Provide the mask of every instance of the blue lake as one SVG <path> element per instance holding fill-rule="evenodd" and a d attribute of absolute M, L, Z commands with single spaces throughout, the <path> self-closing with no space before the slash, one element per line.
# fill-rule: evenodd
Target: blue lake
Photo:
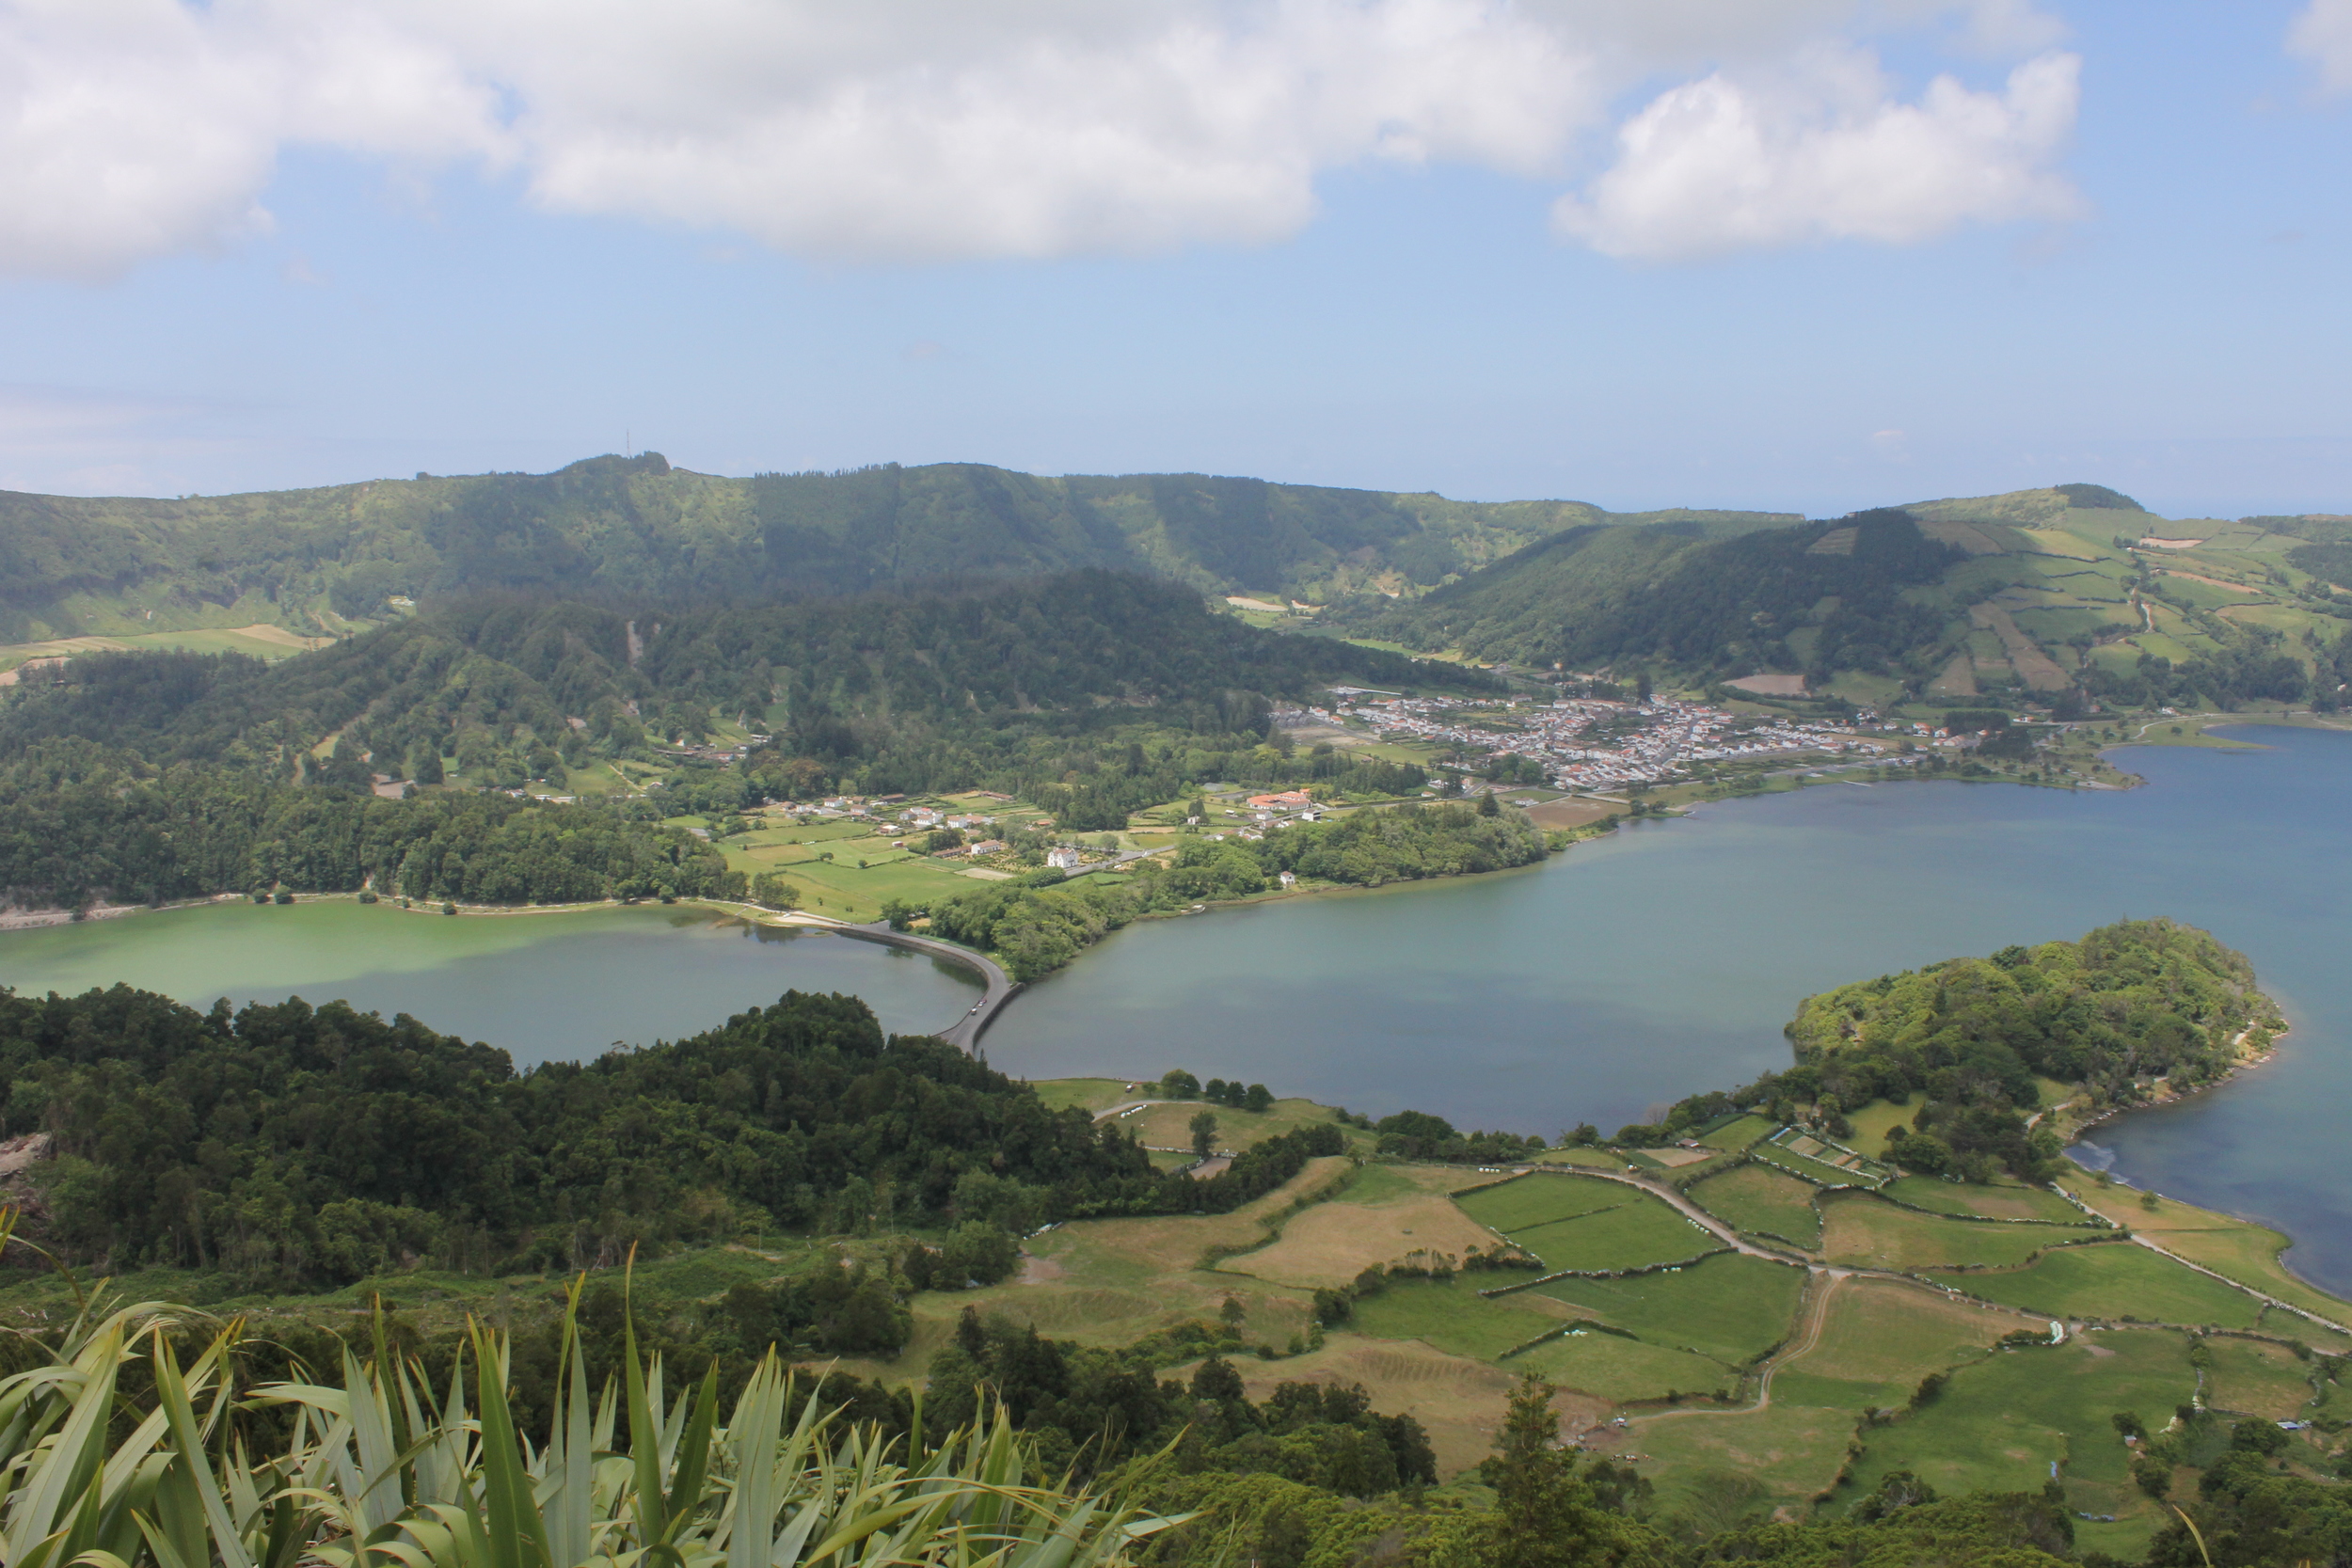
<path fill-rule="evenodd" d="M 1153 1076 L 1170 1067 L 1252 1081 L 1377 1113 L 1416 1105 L 1472 1125 L 1549 1133 L 1586 1119 L 1610 1130 L 1694 1090 L 1732 1085 L 1790 1058 L 1781 1031 L 1803 997 L 1840 983 L 1952 956 L 2070 936 L 2122 916 L 2167 915 L 2205 927 L 2249 956 L 2294 1026 L 2275 1061 L 2190 1102 L 2110 1122 L 2094 1133 L 2123 1177 L 2191 1201 L 2266 1220 L 2298 1238 L 2290 1261 L 2313 1280 L 2352 1292 L 2352 1202 L 2340 1152 L 2352 1100 L 2352 734 L 2250 726 L 2233 732 L 2265 750 L 2135 749 L 2123 755 L 2150 784 L 2122 794 L 1940 783 L 1833 786 L 1704 807 L 1694 817 L 1643 825 L 1526 873 L 1250 907 L 1130 928 L 1013 1003 L 982 1042 L 998 1066 L 1040 1077 L 1103 1071 Z"/>
<path fill-rule="evenodd" d="M 2263 751 L 2136 749 L 2127 757 L 2150 786 L 2122 794 L 1951 783 L 1836 786 L 1705 807 L 1695 817 L 1642 826 L 1522 873 L 1251 906 L 1133 927 L 1014 1000 L 981 1043 L 996 1067 L 1028 1077 L 1156 1074 L 1177 1066 L 1376 1113 L 1415 1105 L 1470 1125 L 1551 1134 L 1583 1120 L 1611 1129 L 1697 1089 L 1730 1086 L 1789 1059 L 1781 1029 L 1804 996 L 1846 981 L 2008 944 L 2071 936 L 2122 916 L 2168 915 L 2206 927 L 2250 957 L 2295 1026 L 2275 1062 L 2192 1102 L 2108 1123 L 2093 1135 L 2124 1177 L 2188 1200 L 2264 1219 L 2298 1237 L 2289 1260 L 2316 1282 L 2352 1293 L 2352 1205 L 2336 1151 L 2352 1097 L 2352 965 L 2347 965 L 2352 734 L 2247 727 Z M 693 1032 L 792 988 L 859 992 L 896 1031 L 939 1028 L 969 1006 L 963 971 L 834 936 L 770 941 L 683 911 L 638 910 L 453 920 L 342 903 L 278 909 L 226 906 L 0 936 L 0 981 L 34 991 L 126 980 L 204 1005 L 215 996 L 339 998 L 506 1046 L 527 1063 Z"/>

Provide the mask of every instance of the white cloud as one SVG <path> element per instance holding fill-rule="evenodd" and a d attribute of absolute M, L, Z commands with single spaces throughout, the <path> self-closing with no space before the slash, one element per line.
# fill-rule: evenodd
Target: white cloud
<path fill-rule="evenodd" d="M 0 0 L 0 273 L 100 277 L 161 254 L 229 245 L 269 228 L 262 200 L 282 149 L 326 146 L 422 171 L 456 165 L 512 171 L 538 206 L 736 231 L 792 253 L 888 261 L 1142 252 L 1201 242 L 1258 243 L 1292 234 L 1314 216 L 1318 176 L 1352 163 L 1470 164 L 1533 179 L 1564 177 L 1584 134 L 1606 124 L 1612 95 L 1655 73 L 1719 72 L 1658 101 L 1627 130 L 1659 143 L 1658 122 L 1698 107 L 1755 119 L 1768 144 L 1806 117 L 1761 98 L 1754 83 L 1854 33 L 1957 22 L 1983 48 L 2043 47 L 2053 24 L 2022 0 Z M 1976 125 L 1979 104 L 2034 107 L 1939 84 L 1921 109 L 1953 180 L 1998 174 L 2016 139 Z M 1820 132 L 1853 152 L 1900 140 L 1903 113 L 1889 106 L 1863 135 L 1835 115 Z M 1849 155 L 1850 205 L 1901 206 L 1900 191 L 1868 198 L 1869 182 L 1909 184 L 1907 173 Z M 1814 231 L 1810 221 L 1751 223 L 1763 244 Z M 1623 164 L 1590 193 L 1604 214 L 1627 174 Z M 1995 216 L 2017 203 L 1962 200 L 1959 218 Z M 1869 223 L 1824 230 L 1886 237 Z"/>
<path fill-rule="evenodd" d="M 2292 24 L 2287 43 L 2291 52 L 2312 60 L 2319 70 L 2323 85 L 2330 91 L 2352 90 L 2352 0 L 2312 0 L 2309 6 Z"/>
<path fill-rule="evenodd" d="M 1853 49 L 1815 51 L 1800 70 L 1774 77 L 1742 79 L 1722 72 L 1666 91 L 1621 128 L 1619 161 L 1579 195 L 1563 198 L 1553 212 L 1558 230 L 1611 256 L 1677 261 L 1737 250 L 1842 238 L 1909 244 L 1936 237 L 1964 223 L 2070 217 L 2081 203 L 2071 183 L 2050 167 L 2075 121 L 2078 58 L 2066 53 L 2042 55 L 2016 68 L 2000 93 L 1972 91 L 1948 76 L 1936 78 L 1916 103 L 1896 100 L 1870 55 Z"/>

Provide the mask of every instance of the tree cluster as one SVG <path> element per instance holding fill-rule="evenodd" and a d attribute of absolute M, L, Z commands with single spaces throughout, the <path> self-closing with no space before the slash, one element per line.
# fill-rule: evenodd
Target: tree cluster
<path fill-rule="evenodd" d="M 212 1270 L 240 1290 L 340 1285 L 425 1259 L 455 1270 L 562 1269 L 767 1230 L 857 1235 L 930 1227 L 946 1237 L 904 1260 L 903 1276 L 933 1289 L 1000 1278 L 1013 1264 L 1010 1236 L 1065 1215 L 1224 1212 L 1270 1191 L 1344 1145 L 1339 1128 L 1325 1124 L 1258 1143 L 1208 1180 L 1157 1175 L 1133 1138 L 1075 1110 L 1049 1111 L 1034 1092 L 930 1037 L 885 1037 L 856 998 L 793 993 L 689 1039 L 516 1072 L 505 1052 L 330 1003 L 315 1008 L 299 1000 L 206 1012 L 119 986 L 72 998 L 0 995 L 0 1133 L 50 1133 L 55 1155 L 32 1172 L 47 1243 L 70 1257 L 119 1269 L 150 1262 Z"/>
<path fill-rule="evenodd" d="M 79 908 L 98 899 L 150 903 L 264 889 L 323 894 L 372 888 L 381 895 L 468 903 L 561 903 L 615 898 L 740 897 L 745 881 L 709 844 L 599 805 L 549 806 L 502 794 L 435 793 L 395 800 L 346 784 L 304 785 L 267 773 L 194 762 L 158 767 L 130 753 L 84 740 L 45 741 L 0 761 L 0 899 L 29 906 Z"/>
<path fill-rule="evenodd" d="M 1168 871 L 1131 871 L 1116 882 L 1094 877 L 1065 885 L 998 882 L 920 905 L 896 900 L 883 912 L 901 930 L 928 914 L 932 933 L 998 955 L 1016 979 L 1030 980 L 1063 965 L 1104 935 L 1145 914 L 1180 909 L 1199 901 L 1238 898 L 1274 887 L 1282 872 L 1340 884 L 1375 886 L 1397 880 L 1502 869 L 1534 863 L 1548 852 L 1543 832 L 1519 816 L 1485 816 L 1466 805 L 1410 805 L 1359 811 L 1336 820 L 1290 826 L 1253 841 L 1196 836 L 1182 841 Z"/>

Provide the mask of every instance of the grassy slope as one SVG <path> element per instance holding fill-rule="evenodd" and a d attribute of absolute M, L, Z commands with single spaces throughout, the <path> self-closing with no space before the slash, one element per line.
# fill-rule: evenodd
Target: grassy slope
<path fill-rule="evenodd" d="M 2309 661 L 2299 641 L 2307 629 L 2332 642 L 2346 624 L 2301 605 L 2295 591 L 2321 580 L 2288 559 L 2304 538 L 2257 526 L 2173 520 L 2137 511 L 2074 505 L 2067 496 L 2047 489 L 1911 503 L 1906 507 L 1933 536 L 1972 552 L 1934 584 L 1907 591 L 1905 596 L 1944 612 L 1940 676 L 1932 697 L 1966 697 L 1983 683 L 2023 679 L 2058 683 L 2083 658 L 2124 670 L 2146 653 L 2180 662 L 2218 645 L 2192 610 L 2213 610 L 2240 625 L 2266 626 L 2285 634 L 2284 651 Z M 1686 531 L 1578 530 L 1558 534 L 1426 598 L 1374 616 L 1367 623 L 1419 647 L 1446 642 L 1486 658 L 1533 658 L 1561 625 L 1652 578 L 1671 564 L 1700 560 L 1724 532 L 1694 527 Z M 1832 689 L 1858 703 L 1883 704 L 1898 695 L 1897 682 L 1849 672 Z M 2144 568 L 2156 574 L 2145 618 L 2128 582 Z M 2139 545 L 2147 537 L 2195 539 L 2194 547 L 2172 550 Z M 1818 628 L 1800 626 L 1789 637 L 1802 657 Z M 2025 636 L 2014 647 L 2004 637 L 2008 626 Z M 2095 640 L 2085 652 L 2068 644 L 2076 637 Z"/>
<path fill-rule="evenodd" d="M 2165 1414 L 2189 1399 L 2196 1385 L 2182 1335 L 2140 1330 L 2106 1334 L 2059 1346 L 1999 1354 L 1956 1370 L 1940 1396 L 1922 1409 L 1874 1434 L 1835 1504 L 1864 1496 L 1890 1470 L 1908 1468 L 1946 1494 L 1974 1490 L 2039 1491 L 2057 1463 L 2073 1506 L 2083 1513 L 2114 1514 L 2136 1525 L 2142 1538 L 2155 1522 L 2155 1508 L 2130 1484 L 2127 1451 L 2108 1420 L 2117 1410 L 2137 1410 L 2161 1424 Z"/>

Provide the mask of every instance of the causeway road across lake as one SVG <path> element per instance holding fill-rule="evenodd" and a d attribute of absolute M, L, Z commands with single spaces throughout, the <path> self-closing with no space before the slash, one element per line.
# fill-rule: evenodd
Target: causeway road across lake
<path fill-rule="evenodd" d="M 797 911 L 776 917 L 762 910 L 753 916 L 772 925 L 795 926 L 826 930 L 847 937 L 902 948 L 961 965 L 979 974 L 984 982 L 984 993 L 961 1018 L 933 1033 L 942 1039 L 970 1053 L 997 1012 L 1021 988 L 997 962 L 979 952 L 942 940 L 893 929 L 886 921 L 853 924 Z"/>

